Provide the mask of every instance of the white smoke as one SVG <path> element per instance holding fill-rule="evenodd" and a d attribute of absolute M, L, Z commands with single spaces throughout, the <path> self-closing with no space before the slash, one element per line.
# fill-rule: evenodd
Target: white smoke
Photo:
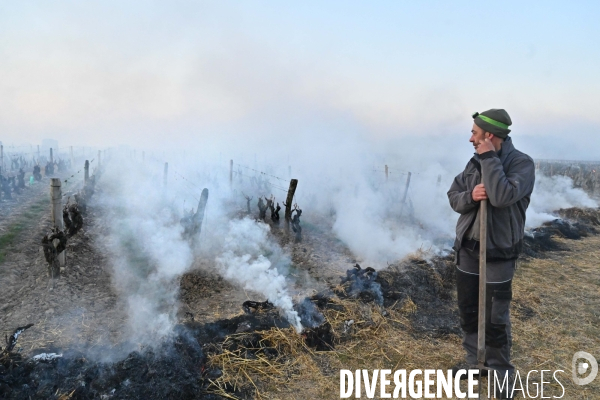
<path fill-rule="evenodd" d="M 215 260 L 216 271 L 226 279 L 247 289 L 262 294 L 278 308 L 299 333 L 302 328 L 299 316 L 295 310 L 284 273 L 291 262 L 279 246 L 268 237 L 269 226 L 249 219 L 240 220 L 230 214 L 232 193 L 218 164 L 207 165 L 199 171 L 191 166 L 186 170 L 183 164 L 177 162 L 169 175 L 168 189 L 164 187 L 162 176 L 163 163 L 150 160 L 143 164 L 120 160 L 109 165 L 102 179 L 102 193 L 97 196 L 105 211 L 106 248 L 113 266 L 113 281 L 127 312 L 126 336 L 133 343 L 150 345 L 171 334 L 177 321 L 179 282 L 178 278 L 190 269 L 195 257 L 207 260 Z M 179 222 L 181 215 L 173 204 L 188 200 L 186 208 L 194 207 L 201 187 L 209 186 L 210 195 L 201 234 L 193 248 L 188 240 L 182 237 L 183 228 Z"/>
<path fill-rule="evenodd" d="M 536 177 L 535 187 L 531 197 L 531 203 L 527 211 L 526 229 L 531 229 L 540 226 L 545 222 L 553 220 L 557 218 L 552 212 L 562 208 L 579 207 L 598 207 L 598 202 L 588 196 L 586 192 L 579 188 L 574 188 L 572 178 L 565 176 L 555 176 L 549 177 L 545 175 L 539 174 Z"/>
<path fill-rule="evenodd" d="M 385 265 L 385 261 L 393 261 L 401 258 L 423 246 L 430 247 L 431 243 L 422 237 L 416 228 L 407 224 L 403 226 L 399 218 L 391 214 L 384 197 L 366 188 L 362 188 L 356 196 L 350 195 L 344 196 L 336 206 L 336 218 L 333 228 L 334 233 L 356 254 L 368 265 L 379 267 Z M 405 208 L 404 213 L 409 213 Z"/>
<path fill-rule="evenodd" d="M 126 308 L 127 316 L 126 327 L 127 335 L 135 344 L 154 344 L 159 339 L 170 334 L 177 321 L 179 277 L 191 266 L 193 257 L 189 243 L 182 238 L 182 228 L 166 203 L 160 180 L 154 179 L 139 165 L 118 163 L 119 168 L 109 166 L 102 180 L 103 192 L 98 199 L 103 203 L 106 214 L 105 222 L 108 235 L 106 248 L 113 266 L 113 281 Z"/>
<path fill-rule="evenodd" d="M 242 286 L 246 289 L 263 294 L 271 302 L 282 311 L 288 320 L 298 332 L 303 331 L 298 314 L 293 308 L 292 298 L 288 292 L 288 284 L 284 276 L 280 274 L 269 259 L 265 255 L 268 251 L 267 241 L 269 229 L 268 225 L 245 218 L 241 220 L 234 220 L 229 222 L 229 229 L 223 240 L 223 253 L 216 259 L 217 265 L 221 273 L 225 278 Z"/>
<path fill-rule="evenodd" d="M 389 174 L 389 180 L 385 179 L 383 169 L 360 180 L 355 177 L 355 186 L 341 190 L 333 195 L 333 204 L 336 214 L 333 232 L 361 259 L 364 264 L 378 269 L 386 266 L 388 262 L 393 262 L 419 250 L 438 255 L 450 246 L 457 216 L 448 205 L 445 183 L 452 179 L 438 163 L 433 163 L 424 169 L 414 168 L 407 189 L 408 167 L 405 171 L 395 170 L 396 176 Z"/>

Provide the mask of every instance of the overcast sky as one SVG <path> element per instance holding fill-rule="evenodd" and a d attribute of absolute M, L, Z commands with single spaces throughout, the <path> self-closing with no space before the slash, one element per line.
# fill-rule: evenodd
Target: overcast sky
<path fill-rule="evenodd" d="M 165 145 L 196 145 L 216 138 L 265 144 L 288 135 L 356 133 L 382 144 L 408 136 L 443 138 L 468 135 L 472 121 L 469 114 L 491 108 L 506 108 L 513 120 L 513 136 L 536 157 L 600 159 L 600 73 L 600 1 L 506 1 L 489 3 L 457 1 L 237 1 L 102 1 L 0 1 L 0 140 L 6 144 L 38 143 L 44 138 L 57 138 L 62 146 L 86 144 L 107 146 L 120 143 L 149 148 Z"/>

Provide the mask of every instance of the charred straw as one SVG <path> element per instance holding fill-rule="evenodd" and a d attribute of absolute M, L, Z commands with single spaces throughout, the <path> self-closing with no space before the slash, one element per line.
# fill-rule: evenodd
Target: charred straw
<path fill-rule="evenodd" d="M 30 323 L 30 324 L 27 325 L 22 327 L 17 327 L 12 335 L 8 336 L 5 335 L 5 339 L 7 346 L 0 354 L 4 355 L 12 351 L 14 348 L 20 335 L 27 329 L 28 329 L 34 325 Z"/>
<path fill-rule="evenodd" d="M 358 263 L 354 267 L 346 272 L 346 277 L 342 279 L 342 284 L 348 286 L 348 295 L 354 298 L 373 299 L 379 306 L 383 307 L 383 295 L 381 285 L 377 282 L 376 282 L 378 275 L 377 271 L 370 267 L 362 269 Z"/>
<path fill-rule="evenodd" d="M 266 310 L 273 309 L 274 305 L 270 302 L 267 300 L 263 302 L 249 301 L 245 301 L 242 305 L 243 310 L 244 308 L 245 313 L 250 314 L 254 312 L 256 312 L 260 310 Z"/>

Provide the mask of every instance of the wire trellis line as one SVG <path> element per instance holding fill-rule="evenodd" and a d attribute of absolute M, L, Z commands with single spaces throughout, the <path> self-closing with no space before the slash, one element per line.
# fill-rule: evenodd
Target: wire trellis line
<path fill-rule="evenodd" d="M 266 182 L 270 187 L 278 189 L 283 191 L 287 193 L 289 189 L 285 189 L 281 187 L 275 185 L 269 181 L 266 181 Z M 242 172 L 236 171 L 234 171 L 235 174 L 251 179 L 255 178 L 250 176 L 240 173 Z"/>
<path fill-rule="evenodd" d="M 191 196 L 193 198 L 197 201 L 199 201 L 200 200 L 189 187 L 183 187 L 187 195 Z M 176 181 L 179 179 L 175 178 L 175 182 Z"/>
<path fill-rule="evenodd" d="M 193 186 L 195 188 L 201 190 L 203 190 L 204 189 L 198 186 L 193 183 L 188 179 L 180 173 L 175 170 L 172 170 L 173 173 L 179 176 L 189 184 Z"/>
<path fill-rule="evenodd" d="M 245 166 L 240 164 L 234 163 L 234 165 L 240 166 L 240 167 L 248 169 L 253 171 L 264 175 L 269 176 L 282 181 L 287 182 L 287 180 L 258 170 Z"/>
<path fill-rule="evenodd" d="M 62 182 L 67 183 L 69 179 L 74 177 L 80 173 L 81 173 L 82 169 L 80 169 L 80 170 L 63 180 L 65 181 Z"/>

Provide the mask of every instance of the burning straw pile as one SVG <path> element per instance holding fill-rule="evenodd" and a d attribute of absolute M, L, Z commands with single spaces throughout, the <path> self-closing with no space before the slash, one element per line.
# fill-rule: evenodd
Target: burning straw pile
<path fill-rule="evenodd" d="M 261 397 L 261 389 L 265 390 L 272 385 L 288 385 L 300 371 L 304 364 L 303 360 L 312 350 L 306 346 L 301 336 L 297 334 L 293 328 L 281 329 L 277 327 L 265 332 L 257 333 L 231 335 L 221 344 L 215 348 L 214 354 L 209 357 L 211 366 L 219 371 L 219 376 L 210 383 L 209 392 L 228 398 L 234 399 L 240 397 L 244 398 Z"/>
<path fill-rule="evenodd" d="M 542 257 L 544 251 L 566 251 L 567 249 L 563 244 L 556 240 L 556 238 L 563 238 L 577 240 L 587 236 L 597 234 L 600 228 L 600 210 L 591 208 L 575 208 L 561 209 L 556 212 L 559 218 L 545 223 L 541 226 L 533 229 L 526 233 L 524 240 L 524 247 L 523 252 L 526 256 L 535 257 Z"/>
<path fill-rule="evenodd" d="M 435 337 L 459 334 L 459 323 L 453 300 L 453 264 L 450 258 L 438 258 L 432 261 L 413 258 L 382 271 L 354 266 L 333 290 L 306 298 L 295 307 L 301 317 L 305 330 L 299 335 L 292 329 L 273 328 L 269 330 L 230 336 L 208 356 L 209 364 L 220 371 L 220 376 L 212 381 L 209 390 L 228 398 L 268 398 L 267 393 L 275 393 L 284 390 L 291 394 L 302 392 L 306 398 L 324 398 L 331 389 L 331 378 L 342 367 L 347 367 L 349 360 L 356 362 L 384 357 L 383 348 L 398 348 L 396 341 L 407 333 L 415 337 Z M 305 387 L 306 380 L 319 381 L 319 385 Z M 401 352 L 410 353 L 411 349 L 404 348 Z M 258 309 L 255 314 L 269 312 Z"/>

